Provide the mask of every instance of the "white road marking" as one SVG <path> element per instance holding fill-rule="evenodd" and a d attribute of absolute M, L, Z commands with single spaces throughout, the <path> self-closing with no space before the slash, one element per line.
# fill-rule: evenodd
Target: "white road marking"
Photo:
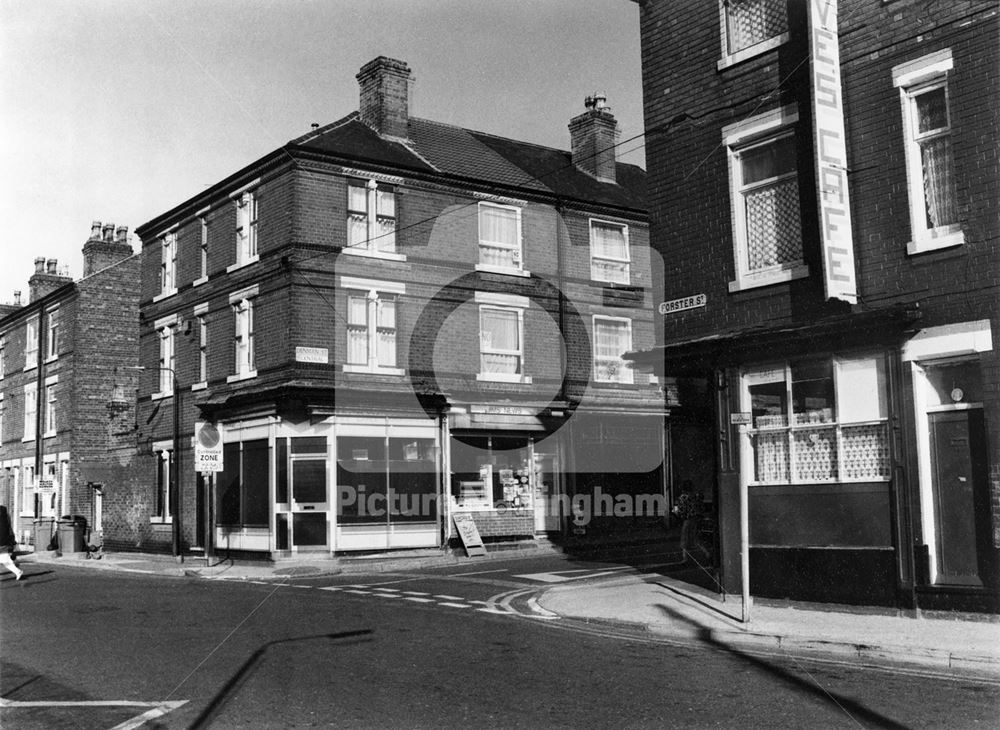
<path fill-rule="evenodd" d="M 375 590 L 378 591 L 389 592 L 398 593 L 400 589 L 390 588 L 376 587 Z"/>
<path fill-rule="evenodd" d="M 116 726 L 111 730 L 135 730 L 150 720 L 160 717 L 186 704 L 189 700 L 165 701 L 161 702 L 117 701 L 112 700 L 94 701 L 19 701 L 0 698 L 0 708 L 22 708 L 97 707 L 150 708 L 146 711 Z"/>
<path fill-rule="evenodd" d="M 433 597 L 450 601 L 461 601 L 465 600 L 464 597 L 460 597 L 441 594 L 435 594 Z"/>
<path fill-rule="evenodd" d="M 618 568 L 614 568 L 595 571 L 592 569 L 583 569 L 543 573 L 525 574 L 515 575 L 514 577 L 546 583 L 558 583 L 589 578 L 594 578 L 606 575 L 610 575 L 625 570 L 631 570 L 631 566 L 625 566 Z M 585 575 L 568 575 L 573 573 L 582 573 Z"/>
<path fill-rule="evenodd" d="M 441 601 L 438 605 L 456 608 L 472 608 L 473 606 L 469 604 Z"/>
<path fill-rule="evenodd" d="M 321 590 L 328 591 L 339 591 L 343 589 L 343 587 L 339 586 L 331 586 L 329 587 L 322 587 L 318 588 Z"/>
<path fill-rule="evenodd" d="M 455 574 L 444 574 L 450 577 L 455 577 L 466 576 L 479 575 L 502 572 L 506 572 L 506 569 L 495 569 L 497 570 L 478 571 L 474 572 L 470 572 Z"/>
<path fill-rule="evenodd" d="M 404 600 L 423 603 L 434 603 L 433 599 L 414 596 L 403 596 Z"/>
<path fill-rule="evenodd" d="M 370 591 L 350 589 L 348 589 L 344 592 L 360 595 L 373 595 Z"/>
<path fill-rule="evenodd" d="M 428 592 L 406 591 L 401 592 L 406 595 L 419 596 L 427 596 L 432 595 Z"/>
<path fill-rule="evenodd" d="M 509 615 L 507 612 L 491 608 L 480 608 L 475 610 L 477 611 L 493 614 L 504 615 Z"/>

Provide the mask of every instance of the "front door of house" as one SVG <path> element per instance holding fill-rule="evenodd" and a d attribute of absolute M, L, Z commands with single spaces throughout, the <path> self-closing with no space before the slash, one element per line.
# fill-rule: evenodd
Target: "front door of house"
<path fill-rule="evenodd" d="M 983 537 L 977 514 L 984 514 L 982 502 L 985 494 L 984 472 L 985 434 L 982 409 L 947 411 L 928 414 L 930 441 L 932 481 L 937 537 L 936 545 L 938 572 L 937 583 L 956 585 L 981 585 L 979 569 Z"/>
<path fill-rule="evenodd" d="M 302 456 L 293 454 L 290 461 L 291 519 L 291 544 L 293 549 L 300 552 L 307 551 L 324 551 L 329 549 L 329 508 L 327 470 L 327 461 L 325 456 Z"/>

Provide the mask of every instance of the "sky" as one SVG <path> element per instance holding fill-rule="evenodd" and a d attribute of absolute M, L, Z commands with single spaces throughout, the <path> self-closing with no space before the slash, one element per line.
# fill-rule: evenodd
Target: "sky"
<path fill-rule="evenodd" d="M 642 134 L 642 116 L 638 5 L 630 0 L 0 0 L 0 221 L 0 302 L 12 302 L 14 290 L 22 290 L 25 304 L 35 257 L 55 258 L 76 279 L 82 274 L 82 249 L 94 220 L 128 226 L 134 251 L 140 250 L 133 229 L 310 129 L 345 116 L 358 108 L 357 71 L 380 54 L 408 62 L 415 78 L 410 113 L 415 116 L 562 149 L 569 149 L 568 120 L 584 110 L 583 99 L 594 92 L 606 93 L 624 141 Z M 644 166 L 642 138 L 621 145 L 619 159 Z"/>

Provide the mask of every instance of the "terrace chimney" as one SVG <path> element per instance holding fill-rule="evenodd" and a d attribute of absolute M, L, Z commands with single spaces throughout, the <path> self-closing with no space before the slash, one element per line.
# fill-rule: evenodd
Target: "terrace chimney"
<path fill-rule="evenodd" d="M 569 122 L 572 161 L 575 166 L 602 181 L 616 183 L 616 145 L 619 134 L 617 122 L 606 103 L 606 95 L 598 93 L 585 98 L 586 111 Z"/>
<path fill-rule="evenodd" d="M 360 87 L 360 103 L 359 107 L 360 119 L 382 136 L 404 139 L 408 138 L 408 117 L 409 95 L 412 81 L 411 70 L 405 62 L 383 56 L 379 56 L 362 67 L 356 77 Z"/>
<path fill-rule="evenodd" d="M 34 273 L 29 279 L 29 303 L 33 302 L 44 297 L 68 283 L 72 282 L 72 277 L 58 274 L 58 262 L 55 258 L 47 260 L 42 257 L 36 257 L 34 261 L 35 269 Z"/>
<path fill-rule="evenodd" d="M 84 265 L 83 276 L 85 278 L 131 256 L 133 252 L 132 248 L 128 241 L 128 228 L 124 226 L 115 227 L 114 223 L 107 223 L 102 226 L 101 221 L 93 221 L 90 237 L 83 246 Z"/>

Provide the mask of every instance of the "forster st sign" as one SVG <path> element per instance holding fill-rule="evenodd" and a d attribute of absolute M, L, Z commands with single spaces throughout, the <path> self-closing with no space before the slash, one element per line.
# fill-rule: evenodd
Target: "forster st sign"
<path fill-rule="evenodd" d="M 812 100 L 819 217 L 825 291 L 827 299 L 834 298 L 856 304 L 857 295 L 847 173 L 847 158 L 839 52 L 839 41 L 837 21 L 837 0 L 809 0 L 809 28 Z"/>

